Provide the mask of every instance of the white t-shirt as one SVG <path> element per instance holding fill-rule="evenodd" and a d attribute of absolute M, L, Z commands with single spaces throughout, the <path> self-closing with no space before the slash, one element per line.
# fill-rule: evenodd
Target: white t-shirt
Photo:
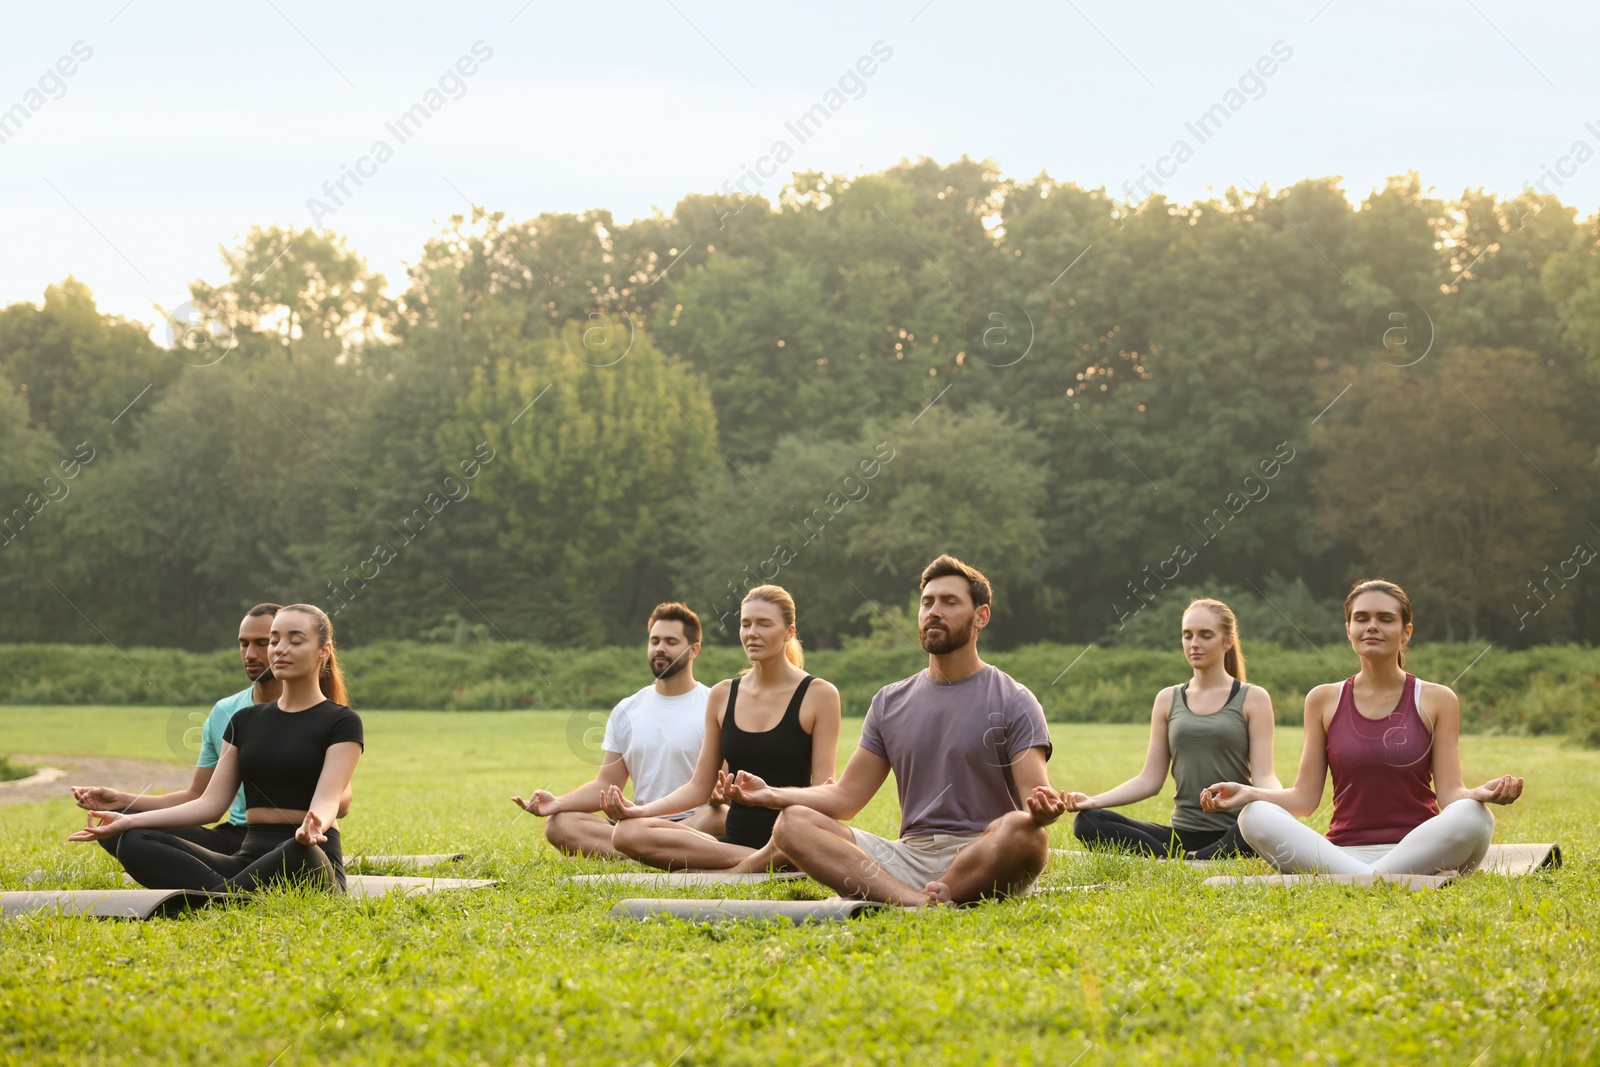
<path fill-rule="evenodd" d="M 700 682 L 686 694 L 668 697 L 658 693 L 652 683 L 617 704 L 608 719 L 602 745 L 604 751 L 621 754 L 634 784 L 633 801 L 642 805 L 664 797 L 691 780 L 702 747 L 706 706 L 711 688 Z M 689 817 L 691 810 L 670 817 L 676 819 Z"/>

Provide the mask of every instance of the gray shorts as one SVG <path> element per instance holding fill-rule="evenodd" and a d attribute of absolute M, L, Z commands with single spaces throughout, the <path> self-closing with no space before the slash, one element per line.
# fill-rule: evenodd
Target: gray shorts
<path fill-rule="evenodd" d="M 853 827 L 851 831 L 856 845 L 883 871 L 914 890 L 922 891 L 930 881 L 941 880 L 962 848 L 977 840 L 983 834 L 936 834 L 918 835 L 889 840 Z"/>

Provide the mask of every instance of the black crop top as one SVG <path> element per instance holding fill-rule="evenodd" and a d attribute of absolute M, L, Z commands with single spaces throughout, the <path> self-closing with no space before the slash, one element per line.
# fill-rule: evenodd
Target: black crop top
<path fill-rule="evenodd" d="M 275 701 L 246 707 L 235 714 L 224 729 L 223 740 L 236 747 L 239 772 L 248 807 L 271 807 L 286 810 L 309 810 L 329 745 L 353 740 L 364 747 L 364 732 L 360 717 L 348 707 L 326 700 L 319 704 L 296 713 L 285 713 Z"/>

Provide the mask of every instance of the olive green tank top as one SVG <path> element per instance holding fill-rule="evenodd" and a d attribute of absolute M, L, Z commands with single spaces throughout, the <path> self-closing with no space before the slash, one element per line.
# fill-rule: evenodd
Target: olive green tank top
<path fill-rule="evenodd" d="M 1235 688 L 1226 703 L 1216 712 L 1203 715 L 1194 713 L 1186 704 L 1186 686 L 1175 687 L 1167 727 L 1167 739 L 1172 760 L 1171 772 L 1175 785 L 1172 825 L 1177 828 L 1198 831 L 1226 831 L 1234 825 L 1238 812 L 1208 812 L 1202 809 L 1199 798 L 1200 791 L 1222 781 L 1249 783 L 1249 733 L 1242 709 L 1249 686 L 1235 681 Z"/>

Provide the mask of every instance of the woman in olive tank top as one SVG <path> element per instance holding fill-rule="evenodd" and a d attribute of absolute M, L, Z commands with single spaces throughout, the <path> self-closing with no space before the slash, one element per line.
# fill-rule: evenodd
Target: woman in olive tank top
<path fill-rule="evenodd" d="M 794 600 L 781 587 L 768 585 L 749 590 L 740 609 L 740 639 L 752 666 L 738 678 L 719 682 L 708 696 L 703 744 L 692 780 L 670 794 L 646 805 L 634 805 L 613 786 L 602 795 L 602 809 L 616 824 L 612 834 L 613 848 L 631 858 L 665 870 L 759 872 L 784 862 L 770 841 L 777 810 L 730 803 L 724 836 L 718 837 L 661 817 L 702 805 L 742 769 L 773 784 L 803 787 L 828 781 L 834 776 L 842 707 L 836 687 L 803 671 L 803 654 L 795 634 Z"/>
<path fill-rule="evenodd" d="M 1182 645 L 1193 672 L 1190 682 L 1160 691 L 1152 708 L 1150 741 L 1144 768 L 1134 778 L 1095 796 L 1067 793 L 1067 810 L 1078 812 L 1072 830 L 1084 844 L 1116 847 L 1155 856 L 1202 859 L 1252 853 L 1238 830 L 1234 813 L 1203 810 L 1200 792 L 1222 777 L 1252 780 L 1258 786 L 1278 788 L 1273 761 L 1274 712 L 1267 690 L 1245 684 L 1245 665 L 1234 613 L 1221 601 L 1202 599 L 1191 602 L 1182 619 Z M 1170 769 L 1175 786 L 1172 826 L 1143 821 L 1109 810 L 1158 795 Z"/>
<path fill-rule="evenodd" d="M 1475 788 L 1464 787 L 1459 754 L 1460 703 L 1449 686 L 1424 682 L 1404 670 L 1405 651 L 1413 631 L 1411 602 L 1401 586 L 1379 579 L 1358 581 L 1344 600 L 1346 634 L 1362 665 L 1356 675 L 1342 682 L 1315 686 L 1306 698 L 1304 747 L 1294 786 L 1288 789 L 1243 785 L 1234 780 L 1220 780 L 1202 791 L 1206 811 L 1239 811 L 1238 828 L 1258 853 L 1283 872 L 1317 871 L 1340 875 L 1465 873 L 1478 867 L 1490 846 L 1495 822 L 1487 804 L 1512 804 L 1521 794 L 1524 779 L 1507 775 Z M 1317 810 L 1330 772 L 1334 791 L 1331 825 L 1326 836 L 1297 821 Z"/>

